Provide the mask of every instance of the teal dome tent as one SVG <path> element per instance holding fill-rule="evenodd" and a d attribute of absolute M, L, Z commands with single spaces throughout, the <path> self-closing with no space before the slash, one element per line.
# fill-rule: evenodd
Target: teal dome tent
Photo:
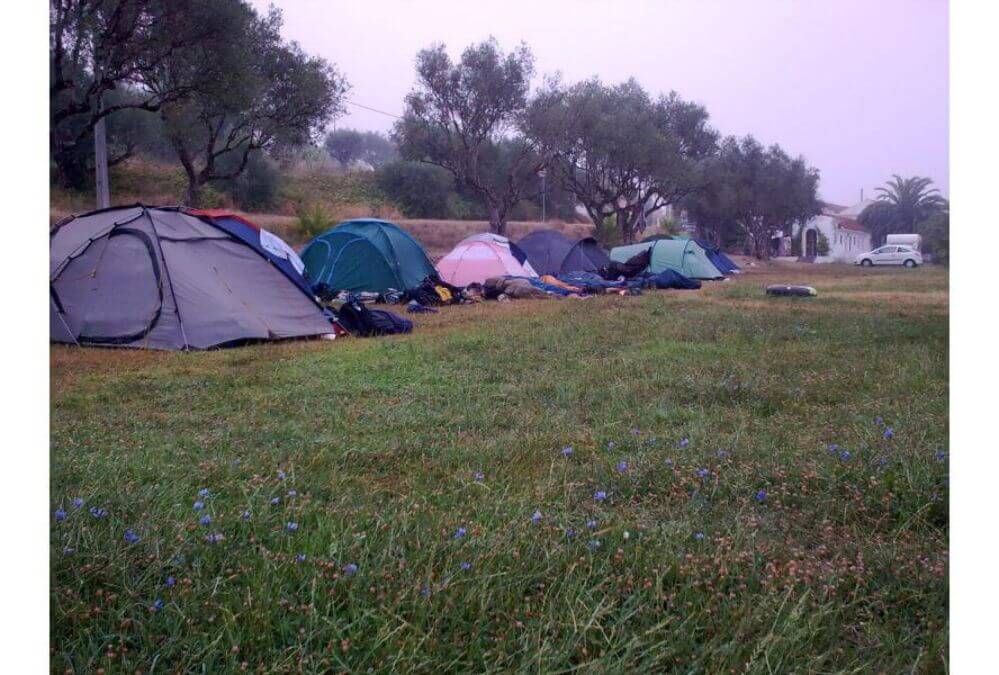
<path fill-rule="evenodd" d="M 301 254 L 309 281 L 314 286 L 324 284 L 334 291 L 368 291 L 382 293 L 389 289 L 406 290 L 417 287 L 427 276 L 435 273 L 435 269 L 421 245 L 410 235 L 392 223 L 377 219 L 354 219 L 340 224 L 313 239 Z"/>
<path fill-rule="evenodd" d="M 647 272 L 654 274 L 670 269 L 692 279 L 720 279 L 725 276 L 709 259 L 704 249 L 691 239 L 659 239 L 653 241 L 617 247 L 610 252 L 610 256 L 613 261 L 624 262 L 639 253 L 651 248 L 651 258 Z"/>

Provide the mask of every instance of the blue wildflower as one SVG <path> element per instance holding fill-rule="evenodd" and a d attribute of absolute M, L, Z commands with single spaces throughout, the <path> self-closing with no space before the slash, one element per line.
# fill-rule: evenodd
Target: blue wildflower
<path fill-rule="evenodd" d="M 602 502 L 606 500 L 607 496 L 606 491 L 601 490 L 594 493 L 594 500 L 598 502 Z"/>
<path fill-rule="evenodd" d="M 290 521 L 286 523 L 286 530 L 289 532 L 297 532 L 299 526 L 297 522 Z"/>
<path fill-rule="evenodd" d="M 671 459 L 667 458 L 664 462 L 665 466 L 672 468 L 674 465 L 674 461 Z"/>
<path fill-rule="evenodd" d="M 169 576 L 166 580 L 165 584 L 168 588 L 172 587 L 176 584 L 176 580 L 173 576 Z"/>
<path fill-rule="evenodd" d="M 642 433 L 640 429 L 636 427 L 632 427 L 630 430 L 631 435 L 637 436 L 642 434 L 640 433 Z"/>
<path fill-rule="evenodd" d="M 723 459 L 727 457 L 728 456 L 728 452 L 727 451 L 723 449 L 719 449 L 716 453 L 716 457 Z"/>
<path fill-rule="evenodd" d="M 291 498 L 297 497 L 297 491 L 294 489 L 292 489 L 288 491 L 287 496 Z"/>
<path fill-rule="evenodd" d="M 947 453 L 941 449 L 937 449 L 934 455 L 936 461 L 941 462 L 945 461 L 947 457 Z"/>
<path fill-rule="evenodd" d="M 541 522 L 543 516 L 539 509 L 532 514 L 531 519 L 532 523 L 537 524 Z"/>
<path fill-rule="evenodd" d="M 140 541 L 141 537 L 134 532 L 134 531 L 130 529 L 126 529 L 123 537 L 126 542 L 130 544 L 134 544 Z"/>
<path fill-rule="evenodd" d="M 707 478 L 710 472 L 707 468 L 702 468 L 697 471 L 697 476 L 702 479 Z"/>
<path fill-rule="evenodd" d="M 358 566 L 353 563 L 348 563 L 343 567 L 343 571 L 345 575 L 349 577 L 354 575 L 358 570 Z"/>
<path fill-rule="evenodd" d="M 209 543 L 218 543 L 224 540 L 225 536 L 221 533 L 210 533 L 205 536 L 205 540 Z"/>
<path fill-rule="evenodd" d="M 685 437 L 681 438 L 678 444 L 679 448 L 685 448 L 689 445 L 690 441 L 688 437 Z"/>
<path fill-rule="evenodd" d="M 279 480 L 285 480 L 286 476 L 286 473 L 282 470 L 278 470 L 277 475 Z"/>
<path fill-rule="evenodd" d="M 561 451 L 562 456 L 568 458 L 573 455 L 573 446 L 569 445 L 569 446 L 564 447 Z"/>
<path fill-rule="evenodd" d="M 482 483 L 484 480 L 484 473 L 480 472 L 475 472 L 474 477 L 475 482 Z"/>
<path fill-rule="evenodd" d="M 616 447 L 616 443 L 613 441 L 609 441 L 607 444 L 607 450 L 612 450 Z"/>
<path fill-rule="evenodd" d="M 247 510 L 243 512 L 242 511 L 241 518 L 243 521 L 249 521 L 251 517 L 251 512 Z"/>
<path fill-rule="evenodd" d="M 625 461 L 621 461 L 616 465 L 617 472 L 624 473 L 628 471 L 628 463 Z"/>
<path fill-rule="evenodd" d="M 429 598 L 431 595 L 431 589 L 427 586 L 423 586 L 420 593 L 422 598 Z"/>
<path fill-rule="evenodd" d="M 206 526 L 211 524 L 212 523 L 212 519 L 210 515 L 206 514 L 200 518 L 199 522 L 202 526 Z"/>
<path fill-rule="evenodd" d="M 839 449 L 839 448 L 838 444 L 834 443 L 828 445 L 828 450 L 830 454 L 836 454 Z"/>
<path fill-rule="evenodd" d="M 163 609 L 165 605 L 164 601 L 161 599 L 156 599 L 151 607 L 151 611 L 159 611 Z"/>
<path fill-rule="evenodd" d="M 208 488 L 202 488 L 198 491 L 198 495 L 202 497 L 207 497 L 211 494 Z"/>
<path fill-rule="evenodd" d="M 460 539 L 466 536 L 467 532 L 466 527 L 458 527 L 453 536 L 454 540 Z"/>
<path fill-rule="evenodd" d="M 472 565 L 470 562 L 464 561 L 460 563 L 460 567 L 461 569 L 466 571 L 471 569 Z"/>
<path fill-rule="evenodd" d="M 56 522 L 61 522 L 65 520 L 67 516 L 66 511 L 60 508 L 54 512 L 54 518 Z"/>
<path fill-rule="evenodd" d="M 280 504 L 280 499 L 279 497 L 275 497 L 271 499 L 270 503 L 272 506 L 276 506 Z"/>
<path fill-rule="evenodd" d="M 88 512 L 94 517 L 100 519 L 106 517 L 108 514 L 107 510 L 103 508 L 91 507 Z"/>
<path fill-rule="evenodd" d="M 702 532 L 695 532 L 693 536 L 696 541 L 702 541 L 705 537 L 704 533 Z"/>
<path fill-rule="evenodd" d="M 883 438 L 887 440 L 891 440 L 892 439 L 894 435 L 892 427 L 887 427 L 883 433 Z"/>
<path fill-rule="evenodd" d="M 840 459 L 845 462 L 845 461 L 849 461 L 851 459 L 852 455 L 848 450 L 843 450 L 840 454 Z"/>
<path fill-rule="evenodd" d="M 573 528 L 568 528 L 566 531 L 566 537 L 570 539 L 574 538 L 576 536 L 576 532 Z"/>
<path fill-rule="evenodd" d="M 82 508 L 85 502 L 82 498 L 74 498 L 72 501 L 73 506 L 77 509 Z"/>
<path fill-rule="evenodd" d="M 193 506 L 193 510 L 198 511 L 203 510 L 205 507 L 204 501 L 198 500 L 194 502 Z"/>
<path fill-rule="evenodd" d="M 756 493 L 755 498 L 757 502 L 761 503 L 765 502 L 767 497 L 767 493 L 765 489 L 761 489 Z"/>
<path fill-rule="evenodd" d="M 299 563 L 303 563 L 305 562 L 307 558 L 306 554 L 302 553 L 298 553 L 296 557 L 296 562 Z"/>
<path fill-rule="evenodd" d="M 598 526 L 598 521 L 594 519 L 590 519 L 592 520 L 587 521 L 586 525 L 588 529 L 593 530 L 595 530 Z"/>
<path fill-rule="evenodd" d="M 879 426 L 885 425 L 883 419 L 879 416 L 874 419 L 874 423 Z"/>

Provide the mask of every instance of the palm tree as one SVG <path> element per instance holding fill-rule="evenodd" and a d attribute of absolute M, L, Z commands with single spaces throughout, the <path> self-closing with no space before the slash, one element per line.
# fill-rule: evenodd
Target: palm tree
<path fill-rule="evenodd" d="M 932 187 L 932 179 L 924 177 L 903 178 L 894 174 L 892 179 L 886 183 L 886 187 L 877 188 L 878 198 L 859 215 L 858 220 L 871 231 L 873 243 L 880 244 L 889 233 L 915 233 L 917 225 L 934 215 L 948 210 L 949 205 L 946 199 L 941 196 L 938 189 Z"/>

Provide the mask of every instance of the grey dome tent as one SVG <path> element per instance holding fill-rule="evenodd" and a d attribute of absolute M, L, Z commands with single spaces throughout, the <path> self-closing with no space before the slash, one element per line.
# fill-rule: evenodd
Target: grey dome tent
<path fill-rule="evenodd" d="M 250 340 L 292 338 L 332 333 L 335 329 L 314 297 L 305 292 L 300 282 L 288 276 L 295 270 L 277 265 L 269 251 L 250 240 L 233 235 L 209 217 L 175 208 L 155 208 L 136 205 L 100 210 L 59 222 L 50 234 L 50 334 L 52 342 L 174 350 L 210 348 Z"/>
<path fill-rule="evenodd" d="M 538 274 L 558 275 L 573 272 L 594 272 L 610 263 L 610 258 L 593 238 L 587 237 L 574 242 L 556 230 L 547 229 L 531 232 L 516 243 L 526 254 L 529 261 Z"/>

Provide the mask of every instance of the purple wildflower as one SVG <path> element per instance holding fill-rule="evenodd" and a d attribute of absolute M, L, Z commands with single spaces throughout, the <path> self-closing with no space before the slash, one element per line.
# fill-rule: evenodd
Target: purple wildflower
<path fill-rule="evenodd" d="M 193 506 L 193 510 L 198 511 L 202 511 L 205 507 L 204 501 L 198 500 L 194 502 Z"/>
<path fill-rule="evenodd" d="M 212 523 L 212 519 L 210 515 L 206 514 L 199 519 L 199 524 L 203 526 L 207 526 Z"/>
<path fill-rule="evenodd" d="M 704 533 L 702 532 L 695 532 L 693 536 L 696 541 L 702 541 L 705 537 Z"/>
<path fill-rule="evenodd" d="M 460 539 L 466 536 L 467 532 L 466 527 L 458 527 L 453 536 L 454 540 Z"/>
<path fill-rule="evenodd" d="M 828 447 L 828 450 L 830 454 L 835 454 L 839 450 L 839 446 L 835 443 L 831 443 Z"/>
<path fill-rule="evenodd" d="M 674 461 L 668 458 L 664 460 L 665 467 L 666 466 L 672 468 L 674 465 Z"/>
<path fill-rule="evenodd" d="M 61 522 L 65 520 L 67 516 L 66 511 L 60 508 L 54 512 L 54 518 L 56 522 Z"/>
<path fill-rule="evenodd" d="M 637 436 L 642 434 L 640 433 L 642 433 L 640 429 L 636 427 L 632 427 L 630 430 L 631 435 Z"/>
<path fill-rule="evenodd" d="M 685 437 L 682 437 L 677 445 L 681 448 L 687 448 L 690 442 L 689 438 Z"/>
<path fill-rule="evenodd" d="M 570 539 L 575 538 L 576 534 L 575 530 L 569 527 L 566 531 L 566 537 Z"/>
<path fill-rule="evenodd" d="M 247 510 L 243 512 L 242 511 L 241 518 L 243 521 L 249 521 L 251 517 L 251 512 Z"/>
<path fill-rule="evenodd" d="M 595 530 L 598 526 L 598 521 L 594 519 L 590 519 L 592 520 L 587 521 L 586 525 L 588 529 L 593 530 Z"/>
<path fill-rule="evenodd" d="M 296 555 L 296 562 L 298 563 L 302 563 L 306 562 L 307 558 L 306 554 L 302 553 L 300 553 Z"/>
<path fill-rule="evenodd" d="M 532 523 L 536 524 L 540 523 L 543 517 L 540 510 L 537 510 L 532 514 L 531 519 Z"/>
<path fill-rule="evenodd" d="M 298 532 L 299 526 L 297 522 L 290 521 L 286 523 L 286 530 L 289 532 Z"/>
<path fill-rule="evenodd" d="M 157 612 L 163 609 L 165 605 L 164 601 L 161 599 L 156 599 L 151 607 L 151 611 Z"/>
<path fill-rule="evenodd" d="M 845 462 L 850 460 L 852 456 L 850 452 L 847 450 L 843 450 L 840 454 L 840 459 Z"/>
<path fill-rule="evenodd" d="M 702 468 L 697 471 L 697 476 L 702 479 L 703 479 L 707 478 L 710 472 L 707 468 Z"/>
<path fill-rule="evenodd" d="M 602 490 L 595 492 L 594 496 L 594 500 L 598 502 L 602 502 L 606 500 L 607 496 L 606 492 Z"/>
<path fill-rule="evenodd" d="M 275 497 L 271 499 L 270 503 L 272 506 L 276 506 L 280 504 L 280 499 L 279 497 Z"/>
<path fill-rule="evenodd" d="M 464 561 L 460 563 L 460 567 L 461 569 L 466 571 L 471 569 L 472 565 L 470 562 Z"/>
<path fill-rule="evenodd" d="M 176 580 L 173 576 L 169 576 L 166 580 L 165 584 L 168 588 L 172 587 L 176 584 Z"/>
<path fill-rule="evenodd" d="M 616 447 L 616 443 L 613 441 L 609 441 L 607 444 L 607 450 L 612 450 Z"/>
<path fill-rule="evenodd" d="M 568 445 L 561 450 L 562 457 L 568 458 L 573 455 L 573 445 Z"/>
<path fill-rule="evenodd" d="M 765 502 L 767 497 L 767 493 L 765 489 L 761 489 L 756 493 L 755 498 L 757 502 L 761 503 Z"/>
<path fill-rule="evenodd" d="M 879 426 L 883 426 L 885 424 L 884 423 L 883 419 L 879 416 L 874 419 L 874 423 Z"/>
<path fill-rule="evenodd" d="M 130 529 L 126 529 L 123 537 L 126 542 L 130 544 L 134 544 L 140 541 L 141 537 L 134 532 L 134 531 Z"/>
<path fill-rule="evenodd" d="M 211 494 L 208 488 L 202 488 L 198 491 L 198 495 L 201 497 L 207 497 Z"/>
<path fill-rule="evenodd" d="M 222 533 L 210 533 L 205 536 L 205 541 L 212 544 L 222 542 L 225 538 Z"/>
<path fill-rule="evenodd" d="M 727 457 L 728 456 L 728 452 L 727 451 L 723 449 L 719 449 L 716 453 L 716 457 L 723 459 Z"/>
<path fill-rule="evenodd" d="M 619 473 L 626 473 L 628 470 L 628 463 L 625 461 L 621 461 L 617 464 L 616 468 Z"/>
<path fill-rule="evenodd" d="M 936 461 L 941 462 L 945 461 L 947 457 L 947 453 L 942 449 L 937 449 L 934 455 Z"/>
<path fill-rule="evenodd" d="M 886 440 L 890 440 L 892 439 L 894 435 L 892 427 L 887 427 L 883 433 L 883 438 Z"/>
<path fill-rule="evenodd" d="M 476 472 L 474 475 L 474 480 L 478 483 L 482 483 L 484 480 L 484 473 L 482 472 Z"/>
<path fill-rule="evenodd" d="M 294 489 L 292 489 L 288 491 L 287 496 L 291 498 L 297 497 L 297 491 Z"/>
<path fill-rule="evenodd" d="M 285 480 L 286 476 L 286 473 L 282 470 L 277 471 L 277 476 L 279 480 Z"/>
<path fill-rule="evenodd" d="M 348 563 L 343 567 L 343 571 L 346 576 L 350 577 L 356 574 L 358 570 L 358 566 L 353 563 Z"/>
<path fill-rule="evenodd" d="M 83 506 L 85 502 L 82 498 L 77 497 L 72 500 L 72 504 L 74 508 L 79 509 Z"/>
<path fill-rule="evenodd" d="M 95 518 L 101 519 L 107 516 L 108 514 L 107 510 L 103 508 L 91 507 L 88 512 Z"/>

